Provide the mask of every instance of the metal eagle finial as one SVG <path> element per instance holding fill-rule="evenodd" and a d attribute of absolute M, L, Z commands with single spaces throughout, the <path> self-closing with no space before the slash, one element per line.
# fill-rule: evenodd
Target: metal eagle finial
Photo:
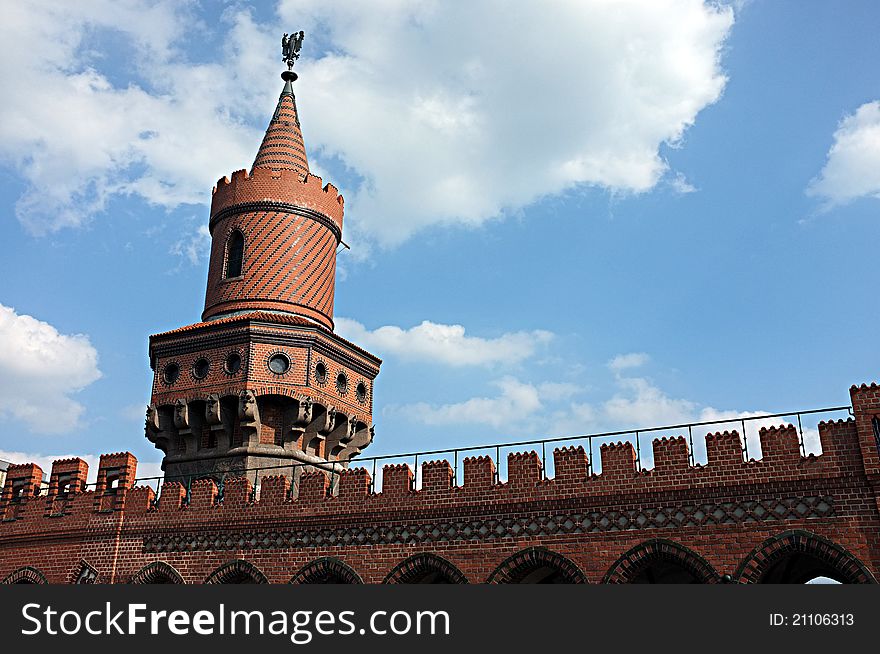
<path fill-rule="evenodd" d="M 282 59 L 287 65 L 290 71 L 294 64 L 299 57 L 299 53 L 301 48 L 304 37 L 304 32 L 300 31 L 291 35 L 284 33 L 281 43 L 282 47 Z"/>

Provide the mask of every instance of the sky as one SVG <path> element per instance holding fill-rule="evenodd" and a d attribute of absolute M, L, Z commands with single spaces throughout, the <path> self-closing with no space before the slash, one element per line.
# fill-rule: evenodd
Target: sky
<path fill-rule="evenodd" d="M 0 244 L 0 459 L 39 462 L 47 472 L 53 459 L 77 454 L 95 466 L 99 453 L 129 450 L 139 458 L 141 475 L 157 474 L 160 455 L 143 436 L 144 409 L 150 394 L 148 335 L 198 321 L 203 305 L 210 240 L 207 229 L 211 188 L 218 178 L 251 165 L 281 88 L 280 34 L 306 31 L 295 91 L 311 167 L 345 195 L 345 243 L 337 268 L 336 331 L 384 359 L 374 390 L 375 455 L 644 427 L 846 405 L 850 385 L 879 379 L 874 278 L 880 225 L 880 6 L 876 2 L 637 0 L 466 2 L 415 1 L 165 2 L 158 0 L 0 2 Z M 808 451 L 819 452 L 813 418 L 806 426 Z M 757 435 L 751 433 L 750 456 L 760 456 Z"/>

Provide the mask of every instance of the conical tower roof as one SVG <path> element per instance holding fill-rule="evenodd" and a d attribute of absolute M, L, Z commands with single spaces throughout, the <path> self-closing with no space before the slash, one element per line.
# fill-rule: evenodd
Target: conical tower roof
<path fill-rule="evenodd" d="M 292 83 L 297 75 L 289 70 L 282 74 L 285 84 L 273 115 L 253 164 L 253 168 L 269 168 L 275 170 L 294 170 L 303 175 L 310 173 L 299 120 Z"/>

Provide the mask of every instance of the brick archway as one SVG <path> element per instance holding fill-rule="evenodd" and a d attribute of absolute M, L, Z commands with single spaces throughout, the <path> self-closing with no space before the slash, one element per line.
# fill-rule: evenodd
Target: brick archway
<path fill-rule="evenodd" d="M 817 534 L 804 530 L 792 530 L 766 540 L 752 551 L 740 565 L 734 577 L 738 583 L 804 583 L 817 576 L 826 576 L 842 583 L 876 584 L 876 580 L 864 564 L 843 547 Z"/>
<path fill-rule="evenodd" d="M 306 565 L 295 574 L 289 583 L 296 584 L 363 584 L 363 580 L 354 569 L 339 559 L 332 557 L 322 557 Z"/>
<path fill-rule="evenodd" d="M 616 584 L 641 583 L 719 583 L 720 577 L 713 567 L 702 557 L 690 549 L 672 541 L 664 539 L 651 539 L 634 547 L 621 556 L 611 567 L 603 579 L 603 583 Z"/>
<path fill-rule="evenodd" d="M 185 583 L 182 577 L 176 569 L 168 563 L 161 561 L 156 561 L 145 566 L 133 575 L 129 583 L 138 585 L 157 584 L 181 584 Z"/>
<path fill-rule="evenodd" d="M 488 578 L 486 583 L 497 584 L 546 583 L 565 583 L 569 584 L 588 583 L 585 575 L 576 564 L 567 558 L 557 553 L 542 547 L 530 547 L 511 556 L 501 563 Z"/>
<path fill-rule="evenodd" d="M 393 568 L 384 579 L 383 583 L 390 584 L 411 584 L 430 583 L 465 584 L 469 582 L 464 575 L 454 564 L 439 556 L 428 552 L 424 552 L 409 557 Z"/>
<path fill-rule="evenodd" d="M 233 560 L 221 566 L 217 569 L 205 580 L 204 584 L 267 584 L 268 581 L 264 574 L 254 565 L 244 560 Z"/>
<path fill-rule="evenodd" d="M 24 567 L 16 570 L 4 578 L 1 583 L 4 585 L 25 584 L 49 584 L 44 575 L 38 570 L 32 567 Z"/>

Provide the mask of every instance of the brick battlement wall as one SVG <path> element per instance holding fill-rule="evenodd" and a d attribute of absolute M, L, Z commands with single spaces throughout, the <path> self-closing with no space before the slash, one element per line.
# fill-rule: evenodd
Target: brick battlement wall
<path fill-rule="evenodd" d="M 166 481 L 157 504 L 152 488 L 130 486 L 132 459 L 112 460 L 117 487 L 57 496 L 33 496 L 38 471 L 26 466 L 11 467 L 0 505 L 0 579 L 17 580 L 136 582 L 236 583 L 245 580 L 278 583 L 328 581 L 406 583 L 433 576 L 454 582 L 517 582 L 537 579 L 574 582 L 645 581 L 645 575 L 681 574 L 697 582 L 774 580 L 787 560 L 797 560 L 786 569 L 823 573 L 843 581 L 873 582 L 880 571 L 880 526 L 876 429 L 880 412 L 880 389 L 876 385 L 851 388 L 855 419 L 819 424 L 822 455 L 801 456 L 796 428 L 788 425 L 760 430 L 762 459 L 743 461 L 740 436 L 732 431 L 706 437 L 708 464 L 691 466 L 685 438 L 664 438 L 653 441 L 654 469 L 638 470 L 631 442 L 601 446 L 601 473 L 591 475 L 582 446 L 554 450 L 555 477 L 546 479 L 536 452 L 509 454 L 507 481 L 499 484 L 491 457 L 469 457 L 462 462 L 462 485 L 456 485 L 452 466 L 445 460 L 422 463 L 421 488 L 413 488 L 413 472 L 406 464 L 383 467 L 381 492 L 373 493 L 367 469 L 345 470 L 334 484 L 322 473 L 303 473 L 295 490 L 286 476 L 264 477 L 256 497 L 247 478 L 227 478 L 221 497 L 213 479 L 193 482 L 187 503 L 184 485 Z M 83 470 L 68 460 L 57 464 L 79 476 Z"/>
<path fill-rule="evenodd" d="M 236 205 L 267 200 L 286 203 L 314 210 L 334 220 L 341 231 L 343 223 L 344 200 L 334 185 L 330 183 L 323 185 L 322 178 L 312 174 L 301 175 L 297 170 L 275 170 L 257 167 L 250 174 L 244 169 L 236 171 L 230 177 L 222 177 L 213 189 L 211 211 L 212 218 L 222 211 Z"/>

